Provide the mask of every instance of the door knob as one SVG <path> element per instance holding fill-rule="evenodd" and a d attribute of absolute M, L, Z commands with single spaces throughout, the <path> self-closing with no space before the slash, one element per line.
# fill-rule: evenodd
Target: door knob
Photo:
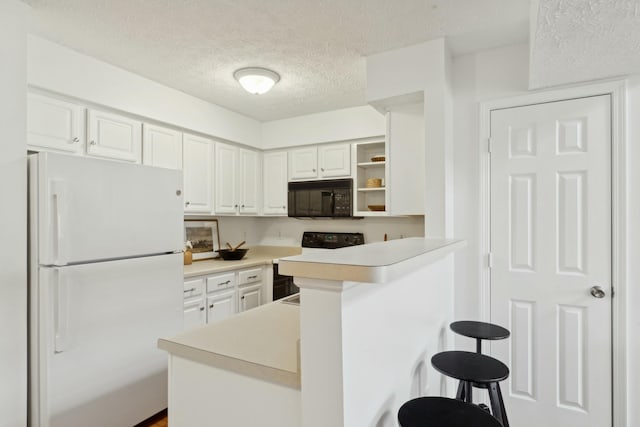
<path fill-rule="evenodd" d="M 606 294 L 602 287 L 597 285 L 592 287 L 591 286 L 590 292 L 593 297 L 598 298 L 600 299 L 605 297 Z"/>

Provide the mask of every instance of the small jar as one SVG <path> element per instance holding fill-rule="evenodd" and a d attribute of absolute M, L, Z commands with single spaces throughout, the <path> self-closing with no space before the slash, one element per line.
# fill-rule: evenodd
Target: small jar
<path fill-rule="evenodd" d="M 184 265 L 191 265 L 193 260 L 192 258 L 192 254 L 191 250 L 188 249 L 184 251 Z"/>

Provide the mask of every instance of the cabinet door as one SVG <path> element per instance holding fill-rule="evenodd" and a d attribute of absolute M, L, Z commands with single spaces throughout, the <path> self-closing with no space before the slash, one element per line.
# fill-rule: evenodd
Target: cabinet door
<path fill-rule="evenodd" d="M 270 215 L 287 215 L 287 153 L 283 151 L 281 152 L 268 152 L 263 155 L 263 167 L 264 171 L 263 180 L 264 185 L 263 194 L 264 199 L 263 208 L 263 213 Z"/>
<path fill-rule="evenodd" d="M 115 114 L 96 110 L 88 109 L 88 137 L 87 154 L 92 156 L 126 161 L 140 163 L 141 141 L 141 122 Z"/>
<path fill-rule="evenodd" d="M 198 299 L 186 302 L 185 302 L 184 306 L 183 323 L 183 328 L 185 331 L 206 324 L 206 316 L 205 307 L 202 299 Z"/>
<path fill-rule="evenodd" d="M 213 185 L 212 176 L 213 150 L 214 145 L 213 141 L 193 135 L 187 134 L 183 134 L 183 160 L 184 182 L 184 191 L 185 213 L 211 213 L 213 209 L 213 193 L 212 189 Z"/>
<path fill-rule="evenodd" d="M 250 309 L 257 307 L 261 305 L 262 297 L 262 284 L 257 284 L 249 286 L 238 289 L 239 305 L 239 312 L 243 312 Z"/>
<path fill-rule="evenodd" d="M 84 108 L 75 104 L 36 94 L 29 93 L 28 97 L 27 112 L 27 144 L 29 148 L 38 151 L 42 149 L 79 154 L 83 153 L 84 141 Z"/>
<path fill-rule="evenodd" d="M 147 165 L 182 170 L 182 137 L 181 133 L 175 130 L 145 123 L 143 126 L 143 164 Z"/>
<path fill-rule="evenodd" d="M 207 295 L 207 323 L 213 323 L 228 318 L 236 313 L 236 298 L 235 300 L 236 292 L 234 288 L 230 290 Z"/>
<path fill-rule="evenodd" d="M 216 199 L 215 209 L 216 213 L 236 214 L 238 209 L 237 190 L 237 163 L 238 149 L 231 145 L 220 143 L 216 143 L 215 153 L 215 201 Z"/>
<path fill-rule="evenodd" d="M 258 214 L 259 186 L 259 180 L 261 175 L 260 158 L 260 154 L 255 151 L 239 149 L 239 174 L 238 178 L 240 190 L 240 203 L 239 212 L 242 214 Z"/>
<path fill-rule="evenodd" d="M 289 180 L 312 179 L 318 177 L 317 168 L 317 147 L 315 146 L 291 150 L 290 149 L 288 156 L 289 176 Z"/>
<path fill-rule="evenodd" d="M 346 177 L 350 176 L 351 170 L 350 153 L 351 149 L 349 144 L 338 144 L 334 145 L 322 145 L 318 147 L 319 167 L 320 169 L 319 176 L 323 178 L 328 177 Z"/>

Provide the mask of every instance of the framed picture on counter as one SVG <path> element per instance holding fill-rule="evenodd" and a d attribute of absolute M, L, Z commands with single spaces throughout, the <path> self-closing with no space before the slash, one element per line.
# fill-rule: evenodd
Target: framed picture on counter
<path fill-rule="evenodd" d="M 220 248 L 218 220 L 192 220 L 184 219 L 184 238 L 185 242 L 190 241 L 192 245 L 192 250 L 193 261 L 197 260 L 210 259 L 218 257 L 217 252 Z"/>

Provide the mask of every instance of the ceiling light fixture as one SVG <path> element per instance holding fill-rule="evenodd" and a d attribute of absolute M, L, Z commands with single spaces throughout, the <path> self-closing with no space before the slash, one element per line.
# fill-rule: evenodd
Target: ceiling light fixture
<path fill-rule="evenodd" d="M 253 67 L 237 69 L 234 73 L 234 77 L 247 92 L 258 95 L 266 93 L 280 80 L 280 76 L 275 72 L 265 68 Z"/>

